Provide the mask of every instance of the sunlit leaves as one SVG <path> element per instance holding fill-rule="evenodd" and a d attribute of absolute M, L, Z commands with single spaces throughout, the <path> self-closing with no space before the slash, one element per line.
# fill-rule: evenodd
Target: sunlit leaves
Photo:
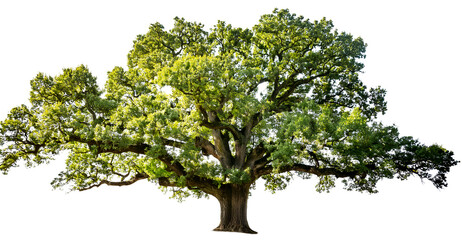
<path fill-rule="evenodd" d="M 251 50 L 253 33 L 248 29 L 237 28 L 233 28 L 230 24 L 226 24 L 226 23 L 222 21 L 218 21 L 212 30 L 208 38 L 208 42 L 212 45 L 211 46 L 213 50 L 214 48 L 217 53 L 225 55 L 231 54 L 235 54 L 244 58 L 245 58 L 249 55 Z"/>
<path fill-rule="evenodd" d="M 54 103 L 59 102 L 66 103 L 77 102 L 84 105 L 92 97 L 98 96 L 100 93 L 96 82 L 96 78 L 92 76 L 88 69 L 84 66 L 80 66 L 75 69 L 64 69 L 62 74 L 55 78 L 47 76 L 43 74 L 38 74 L 36 78 L 31 81 L 31 95 L 30 99 L 32 104 L 38 107 L 43 105 L 41 104 L 47 104 L 51 105 Z"/>
<path fill-rule="evenodd" d="M 0 166 L 0 171 L 6 174 L 11 167 L 18 166 L 18 160 L 23 159 L 28 167 L 46 162 L 50 159 L 51 155 L 57 152 L 59 148 L 59 142 L 52 138 L 52 133 L 48 129 L 42 131 L 39 118 L 33 114 L 35 113 L 23 104 L 19 107 L 13 108 L 8 115 L 8 118 L 4 121 L 0 123 L 0 132 L 1 136 L 0 141 L 2 145 L 2 149 L 0 149 L 0 155 L 1 159 Z"/>
<path fill-rule="evenodd" d="M 335 187 L 335 177 L 331 176 L 321 176 L 320 178 L 319 176 L 319 181 L 316 185 L 316 191 L 321 192 L 329 192 L 330 189 L 334 187 Z"/>
<path fill-rule="evenodd" d="M 244 69 L 230 56 L 206 56 L 200 57 L 188 55 L 181 58 L 174 63 L 172 67 L 163 69 L 159 74 L 158 83 L 162 86 L 171 86 L 176 93 L 193 100 L 196 106 L 200 106 L 204 109 L 218 112 L 223 119 L 231 119 L 235 122 L 238 117 L 242 122 L 243 120 L 241 116 L 255 113 L 259 106 L 259 101 L 253 96 L 245 93 L 258 80 L 252 79 L 253 73 L 248 69 Z"/>

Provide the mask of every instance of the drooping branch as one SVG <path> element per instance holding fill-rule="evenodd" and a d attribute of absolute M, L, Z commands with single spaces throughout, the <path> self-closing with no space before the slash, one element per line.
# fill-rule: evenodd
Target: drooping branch
<path fill-rule="evenodd" d="M 183 184 L 185 184 L 186 187 L 191 190 L 196 190 L 198 189 L 204 192 L 213 196 L 217 196 L 219 192 L 219 187 L 216 183 L 209 179 L 201 177 L 195 176 L 188 176 L 187 175 L 186 180 Z M 161 177 L 157 179 L 160 186 L 167 187 L 179 187 L 178 184 L 166 177 Z"/>
<path fill-rule="evenodd" d="M 302 172 L 312 174 L 319 176 L 323 176 L 332 175 L 341 178 L 349 177 L 352 178 L 356 176 L 362 174 L 358 171 L 341 170 L 333 168 L 319 168 L 319 167 L 302 164 L 295 164 L 291 166 L 284 166 L 277 169 L 278 173 L 290 172 L 291 171 Z M 270 174 L 274 172 L 275 168 L 271 166 L 265 166 L 255 171 L 255 178 L 257 179 L 262 176 Z"/>
<path fill-rule="evenodd" d="M 85 191 L 96 187 L 100 187 L 101 185 L 116 186 L 125 186 L 133 184 L 138 181 L 140 180 L 147 179 L 149 176 L 147 174 L 143 173 L 137 173 L 137 174 L 130 179 L 131 180 L 123 181 L 117 181 L 101 180 L 99 183 L 91 185 L 91 186 L 83 188 L 77 189 L 80 191 Z"/>

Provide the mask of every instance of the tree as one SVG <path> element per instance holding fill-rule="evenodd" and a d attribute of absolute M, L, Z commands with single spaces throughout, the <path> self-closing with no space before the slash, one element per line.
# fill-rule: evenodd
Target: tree
<path fill-rule="evenodd" d="M 116 67 L 110 72 L 104 89 L 99 89 L 95 78 L 85 66 L 64 70 L 61 75 L 53 77 L 40 73 L 31 82 L 30 104 L 13 108 L 0 126 L 0 170 L 5 174 L 22 161 L 29 167 L 49 162 L 60 152 L 67 153 L 66 168 L 52 182 L 53 187 L 84 191 L 103 185 L 124 186 L 143 180 L 154 182 L 177 198 L 214 196 L 219 202 L 221 208 L 220 225 L 214 230 L 254 233 L 247 223 L 247 198 L 257 179 L 263 179 L 266 189 L 273 192 L 284 189 L 295 176 L 318 178 L 317 191 L 329 191 L 340 178 L 346 189 L 375 193 L 377 181 L 386 178 L 406 179 L 414 175 L 430 181 L 439 189 L 447 186 L 446 173 L 459 162 L 453 159 L 453 153 L 437 145 L 427 146 L 410 137 L 401 137 L 396 126 L 385 126 L 376 119 L 386 112 L 385 90 L 380 88 L 367 88 L 359 78 L 365 56 L 366 45 L 363 40 L 334 29 L 332 22 L 325 19 L 311 22 L 286 10 L 275 10 L 272 14 L 264 15 L 253 29 L 234 28 L 221 20 L 207 33 L 203 25 L 176 18 L 174 27 L 167 31 L 158 23 L 151 25 L 147 34 L 138 36 L 128 56 L 128 68 Z"/>

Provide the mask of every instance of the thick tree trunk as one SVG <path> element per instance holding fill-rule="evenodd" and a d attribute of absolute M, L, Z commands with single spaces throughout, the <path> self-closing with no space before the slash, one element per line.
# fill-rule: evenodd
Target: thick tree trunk
<path fill-rule="evenodd" d="M 247 202 L 249 194 L 250 185 L 241 185 L 233 184 L 231 185 L 226 185 L 221 187 L 221 194 L 217 198 L 220 204 L 221 210 L 220 221 L 220 225 L 213 231 L 219 231 L 238 232 L 255 234 L 258 233 L 254 231 L 249 227 L 247 219 Z"/>

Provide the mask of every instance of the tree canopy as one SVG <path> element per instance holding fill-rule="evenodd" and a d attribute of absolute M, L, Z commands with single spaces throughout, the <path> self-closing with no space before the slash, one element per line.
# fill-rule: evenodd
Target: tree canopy
<path fill-rule="evenodd" d="M 377 117 L 386 112 L 385 89 L 366 87 L 359 77 L 364 65 L 366 45 L 362 39 L 334 29 L 333 22 L 325 19 L 312 21 L 283 10 L 277 10 L 262 17 L 252 29 L 235 28 L 221 20 L 208 32 L 202 24 L 175 17 L 174 27 L 167 31 L 160 23 L 152 24 L 146 34 L 137 37 L 129 54 L 127 67 L 116 67 L 110 72 L 104 88 L 99 87 L 95 78 L 86 66 L 64 69 L 62 74 L 53 77 L 40 73 L 31 82 L 30 103 L 12 109 L 7 117 L 0 125 L 0 170 L 5 174 L 22 161 L 29 167 L 49 162 L 60 152 L 67 153 L 66 167 L 52 182 L 53 187 L 82 191 L 103 185 L 119 186 L 128 185 L 144 179 L 158 184 L 161 188 L 172 190 L 173 197 L 180 199 L 191 195 L 199 197 L 211 195 L 218 199 L 222 208 L 221 222 L 217 230 L 253 232 L 248 226 L 245 213 L 248 193 L 258 179 L 263 179 L 266 189 L 273 192 L 284 189 L 296 175 L 303 178 L 318 177 L 317 191 L 327 191 L 336 185 L 336 179 L 342 179 L 345 189 L 375 193 L 377 181 L 386 178 L 398 178 L 403 180 L 414 175 L 430 181 L 439 189 L 447 186 L 446 173 L 459 162 L 453 159 L 453 153 L 438 145 L 427 146 L 412 137 L 400 135 L 396 126 L 387 126 L 378 121 Z M 238 199 L 245 212 L 226 211 L 235 207 L 230 199 Z"/>

